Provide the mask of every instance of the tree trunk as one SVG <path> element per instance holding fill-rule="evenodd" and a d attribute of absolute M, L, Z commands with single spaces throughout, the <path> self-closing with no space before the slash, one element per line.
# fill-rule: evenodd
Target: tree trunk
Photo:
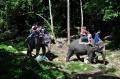
<path fill-rule="evenodd" d="M 82 0 L 80 0 L 80 4 L 81 12 L 81 27 L 83 27 L 83 15 L 82 4 Z"/>
<path fill-rule="evenodd" d="M 68 46 L 70 43 L 70 7 L 69 0 L 67 0 L 67 34 L 68 42 Z"/>
<path fill-rule="evenodd" d="M 49 9 L 51 22 L 51 28 L 52 34 L 55 40 L 55 35 L 53 25 L 53 19 L 51 9 L 51 0 L 49 0 Z"/>

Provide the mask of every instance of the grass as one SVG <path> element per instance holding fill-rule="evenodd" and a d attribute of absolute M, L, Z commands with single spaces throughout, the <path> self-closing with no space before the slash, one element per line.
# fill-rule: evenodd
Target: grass
<path fill-rule="evenodd" d="M 17 50 L 17 49 L 10 45 L 9 46 L 4 44 L 1 44 L 0 47 L 0 49 L 7 50 L 5 51 L 12 52 L 16 52 Z"/>
<path fill-rule="evenodd" d="M 9 52 L 13 52 L 26 50 L 26 48 L 23 41 L 20 41 L 22 42 L 12 44 L 10 43 L 4 43 L 0 44 L 0 49 L 4 49 Z"/>
<path fill-rule="evenodd" d="M 68 63 L 66 68 L 71 72 L 88 72 L 94 69 L 94 67 L 89 64 L 79 63 L 81 62 L 72 62 Z"/>
<path fill-rule="evenodd" d="M 26 46 L 25 38 L 23 37 L 17 37 L 14 39 L 2 42 L 1 41 L 1 45 L 11 46 L 17 50 L 18 51 L 26 50 L 27 44 Z"/>
<path fill-rule="evenodd" d="M 105 65 L 99 65 L 98 68 L 103 71 L 107 68 L 106 67 Z"/>
<path fill-rule="evenodd" d="M 109 57 L 112 55 L 112 51 L 108 50 L 106 52 L 106 56 Z"/>
<path fill-rule="evenodd" d="M 56 61 L 51 61 L 51 62 L 60 67 L 64 68 L 65 67 L 65 63 L 64 62 Z"/>
<path fill-rule="evenodd" d="M 99 65 L 98 68 L 99 69 L 105 74 L 114 75 L 117 71 L 116 67 L 111 66 L 113 67 L 107 67 L 104 65 Z"/>
<path fill-rule="evenodd" d="M 19 43 L 16 43 L 13 45 L 18 51 L 25 50 L 27 49 L 24 41 L 20 41 Z"/>
<path fill-rule="evenodd" d="M 34 79 L 32 78 L 37 79 L 56 79 L 58 78 L 65 79 L 65 75 L 64 72 L 63 72 L 59 70 L 58 69 L 56 65 L 49 62 L 43 61 L 39 62 L 35 61 L 36 60 L 32 58 L 25 55 L 21 53 L 14 53 L 6 51 L 7 50 L 0 49 L 0 72 L 1 70 L 0 75 L 1 73 L 0 79 Z"/>

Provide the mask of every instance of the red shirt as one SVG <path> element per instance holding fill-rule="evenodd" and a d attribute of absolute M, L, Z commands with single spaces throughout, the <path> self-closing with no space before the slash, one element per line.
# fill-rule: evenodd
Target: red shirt
<path fill-rule="evenodd" d="M 86 30 L 85 29 L 81 29 L 80 35 L 85 35 L 86 36 L 88 34 Z"/>

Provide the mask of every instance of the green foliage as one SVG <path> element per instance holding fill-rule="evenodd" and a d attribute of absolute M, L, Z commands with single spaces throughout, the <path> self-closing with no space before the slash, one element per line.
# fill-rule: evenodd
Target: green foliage
<path fill-rule="evenodd" d="M 27 48 L 26 44 L 25 39 L 24 37 L 18 37 L 14 39 L 12 39 L 10 40 L 5 42 L 1 42 L 0 48 L 1 47 L 2 49 L 4 45 L 4 49 L 5 48 L 10 50 L 12 50 L 7 47 L 11 47 L 15 49 L 17 50 L 15 51 L 21 51 L 26 50 L 26 46 Z M 3 38 L 2 37 L 2 39 L 3 39 Z M 5 39 L 4 38 L 4 40 L 5 40 Z M 14 51 L 13 50 L 13 52 L 14 52 Z"/>
<path fill-rule="evenodd" d="M 0 45 L 0 49 L 7 50 L 5 51 L 12 52 L 16 52 L 17 51 L 13 46 L 9 46 L 2 44 Z"/>
<path fill-rule="evenodd" d="M 13 42 L 15 43 L 11 45 L 14 46 L 18 51 L 25 50 L 26 50 L 27 44 L 25 41 L 25 37 L 18 37 L 16 38 L 16 42 Z"/>
<path fill-rule="evenodd" d="M 120 13 L 119 12 L 115 12 L 115 11 L 111 9 L 108 9 L 104 10 L 104 12 L 103 21 L 107 21 L 119 16 Z"/>
<path fill-rule="evenodd" d="M 47 31 L 50 33 L 51 32 L 50 21 L 49 10 L 48 1 L 46 0 L 0 0 L 0 30 L 2 29 L 3 32 L 7 30 L 11 30 L 12 29 L 17 30 L 15 29 L 19 30 L 18 36 L 19 35 L 23 34 L 29 35 L 26 33 L 30 32 L 28 30 L 30 29 L 34 22 L 39 21 L 40 24 L 45 23 Z M 103 36 L 106 35 L 113 33 L 115 34 L 115 31 L 116 29 L 120 29 L 115 26 L 119 26 L 120 22 L 119 23 L 120 11 L 120 4 L 118 0 L 83 0 L 83 9 L 84 21 L 84 25 L 88 27 L 88 30 L 92 33 L 99 29 L 103 31 L 104 31 Z M 52 5 L 52 11 L 55 35 L 59 37 L 60 36 L 66 36 L 67 32 L 66 31 L 67 23 L 66 25 L 67 19 L 66 21 L 67 17 L 66 13 L 67 9 L 66 2 L 65 0 L 53 0 L 51 1 Z M 80 22 L 81 18 L 80 13 L 80 5 L 79 1 L 71 0 L 70 3 L 70 14 L 71 36 L 72 34 L 76 34 L 78 33 L 74 27 L 79 26 L 80 26 Z M 120 47 L 120 46 L 119 42 L 115 42 L 120 40 L 119 39 L 118 36 L 115 35 L 112 47 Z M 13 38 L 14 37 L 10 37 L 3 34 L 1 35 L 0 33 L 0 37 L 4 37 L 0 39 L 1 42 L 1 40 Z M 119 34 L 119 31 L 117 31 L 117 34 Z M 113 28 L 114 26 L 115 28 L 115 30 Z M 115 45 L 118 44 L 118 46 Z"/>
<path fill-rule="evenodd" d="M 32 78 L 37 79 L 53 79 L 60 78 L 64 79 L 65 77 L 64 73 L 58 70 L 56 66 L 55 65 L 48 62 L 43 61 L 39 62 L 36 61 L 32 58 L 28 57 L 25 55 L 21 53 L 19 53 L 15 54 L 10 52 L 8 53 L 7 51 L 3 50 L 0 49 L 0 72 L 1 70 L 0 75 L 1 73 L 0 79 L 34 79 Z"/>
<path fill-rule="evenodd" d="M 106 42 L 106 49 L 112 50 L 116 50 L 114 49 L 119 48 L 119 44 L 118 41 L 116 45 L 115 46 L 114 40 L 110 41 L 106 41 L 108 40 L 104 41 Z"/>
<path fill-rule="evenodd" d="M 2 17 L 0 17 L 0 29 L 1 29 L 5 28 L 6 24 L 6 23 Z"/>
<path fill-rule="evenodd" d="M 33 1 L 35 0 L 10 0 L 2 1 L 4 0 L 0 1 L 2 2 L 0 5 L 1 5 L 0 10 L 2 11 L 0 11 L 1 13 L 0 18 L 1 16 L 0 23 L 1 26 L 0 27 L 4 27 L 6 25 L 3 25 L 3 20 L 4 21 L 5 21 L 4 23 L 7 23 L 7 26 L 10 30 L 11 28 L 11 26 L 16 25 L 15 27 L 20 28 L 20 30 L 24 30 L 22 29 L 26 30 L 26 28 L 31 28 L 26 26 L 30 25 L 31 26 L 34 22 L 38 20 L 39 17 L 40 19 L 40 17 L 36 15 L 38 13 L 44 15 L 44 11 L 48 10 L 48 7 L 43 6 L 44 4 L 42 0 L 41 1 L 39 0 Z"/>
<path fill-rule="evenodd" d="M 118 1 L 104 0 L 99 0 L 101 1 L 96 0 L 92 0 L 85 2 L 85 4 L 83 6 L 85 13 L 87 13 L 91 15 L 94 14 L 96 16 L 102 16 L 103 19 L 100 20 L 107 21 L 114 19 L 114 18 L 119 16 L 120 12 L 115 9 L 116 8 L 118 8 L 120 6 L 116 3 L 118 3 Z"/>
<path fill-rule="evenodd" d="M 13 45 L 18 51 L 25 50 L 26 50 L 26 46 L 24 41 L 22 41 Z"/>

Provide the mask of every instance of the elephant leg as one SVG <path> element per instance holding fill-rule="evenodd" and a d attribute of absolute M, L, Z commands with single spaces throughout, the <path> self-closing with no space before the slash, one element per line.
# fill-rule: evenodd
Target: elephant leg
<path fill-rule="evenodd" d="M 73 55 L 73 51 L 72 50 L 68 50 L 67 57 L 66 56 L 66 61 L 67 63 L 72 55 Z"/>
<path fill-rule="evenodd" d="M 33 49 L 28 45 L 27 54 L 28 56 L 32 57 L 32 53 Z"/>
<path fill-rule="evenodd" d="M 27 55 L 30 56 L 30 46 L 28 45 L 27 51 Z"/>
<path fill-rule="evenodd" d="M 94 63 L 97 63 L 98 59 L 98 57 L 95 53 L 94 51 L 93 56 L 92 58 L 94 59 L 92 59 Z"/>
<path fill-rule="evenodd" d="M 79 61 L 80 59 L 80 55 L 78 54 L 76 54 L 76 56 L 78 59 Z"/>
<path fill-rule="evenodd" d="M 34 58 L 39 55 L 40 47 L 37 47 L 36 50 L 36 56 L 35 54 Z"/>
<path fill-rule="evenodd" d="M 30 49 L 28 47 L 27 52 L 27 56 L 30 56 Z"/>
<path fill-rule="evenodd" d="M 106 61 L 105 56 L 105 52 L 101 52 L 101 53 L 103 60 L 103 64 L 107 64 L 104 62 Z"/>
<path fill-rule="evenodd" d="M 32 57 L 32 53 L 31 53 L 33 49 L 28 49 L 27 51 L 27 55 L 31 57 Z"/>
<path fill-rule="evenodd" d="M 48 52 L 51 52 L 51 46 L 50 42 L 47 46 L 48 50 Z"/>
<path fill-rule="evenodd" d="M 45 46 L 42 46 L 42 52 L 44 56 L 46 52 L 46 50 Z"/>
<path fill-rule="evenodd" d="M 93 55 L 93 53 L 89 52 L 88 53 L 88 60 L 91 64 L 92 63 Z"/>

